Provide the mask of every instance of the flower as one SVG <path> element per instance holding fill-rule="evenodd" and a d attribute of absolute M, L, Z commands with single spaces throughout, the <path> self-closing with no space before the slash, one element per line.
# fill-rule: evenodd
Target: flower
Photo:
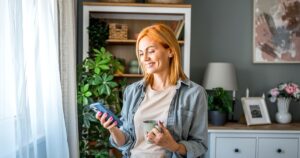
<path fill-rule="evenodd" d="M 277 87 L 273 88 L 269 91 L 268 96 L 269 97 L 271 102 L 275 102 L 277 99 L 278 98 L 289 98 L 296 101 L 300 101 L 300 90 L 299 86 L 296 83 L 290 82 L 286 83 L 279 83 Z"/>

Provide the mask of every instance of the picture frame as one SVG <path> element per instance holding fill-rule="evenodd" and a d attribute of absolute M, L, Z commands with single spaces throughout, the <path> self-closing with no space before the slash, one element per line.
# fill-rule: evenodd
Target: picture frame
<path fill-rule="evenodd" d="M 246 120 L 248 126 L 251 125 L 272 124 L 271 123 L 271 122 L 268 111 L 266 105 L 265 99 L 262 97 L 245 97 L 241 98 L 243 108 Z"/>
<path fill-rule="evenodd" d="M 300 0 L 253 0 L 253 63 L 300 63 L 300 10 Z"/>

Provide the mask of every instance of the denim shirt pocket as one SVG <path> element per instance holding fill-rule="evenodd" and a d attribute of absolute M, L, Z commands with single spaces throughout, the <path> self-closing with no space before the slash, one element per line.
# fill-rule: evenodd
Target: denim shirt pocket
<path fill-rule="evenodd" d="M 190 127 L 192 122 L 193 112 L 184 108 L 181 108 L 182 124 L 182 135 L 185 140 L 187 140 L 189 131 L 190 131 Z"/>

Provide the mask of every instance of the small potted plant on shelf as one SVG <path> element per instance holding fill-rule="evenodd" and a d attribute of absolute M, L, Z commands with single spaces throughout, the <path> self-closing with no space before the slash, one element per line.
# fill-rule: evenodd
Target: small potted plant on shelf
<path fill-rule="evenodd" d="M 219 87 L 220 88 L 214 88 L 213 90 L 209 91 L 208 92 L 208 100 L 209 120 L 211 124 L 216 125 L 224 125 L 226 122 L 228 114 L 232 112 L 232 100 L 230 96 L 227 91 L 226 92 L 223 88 Z"/>

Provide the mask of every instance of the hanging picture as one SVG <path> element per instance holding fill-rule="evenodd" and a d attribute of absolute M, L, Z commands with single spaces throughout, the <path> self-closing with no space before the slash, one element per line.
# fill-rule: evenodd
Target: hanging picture
<path fill-rule="evenodd" d="M 300 63 L 300 0 L 254 0 L 253 15 L 253 59 L 254 63 Z"/>

